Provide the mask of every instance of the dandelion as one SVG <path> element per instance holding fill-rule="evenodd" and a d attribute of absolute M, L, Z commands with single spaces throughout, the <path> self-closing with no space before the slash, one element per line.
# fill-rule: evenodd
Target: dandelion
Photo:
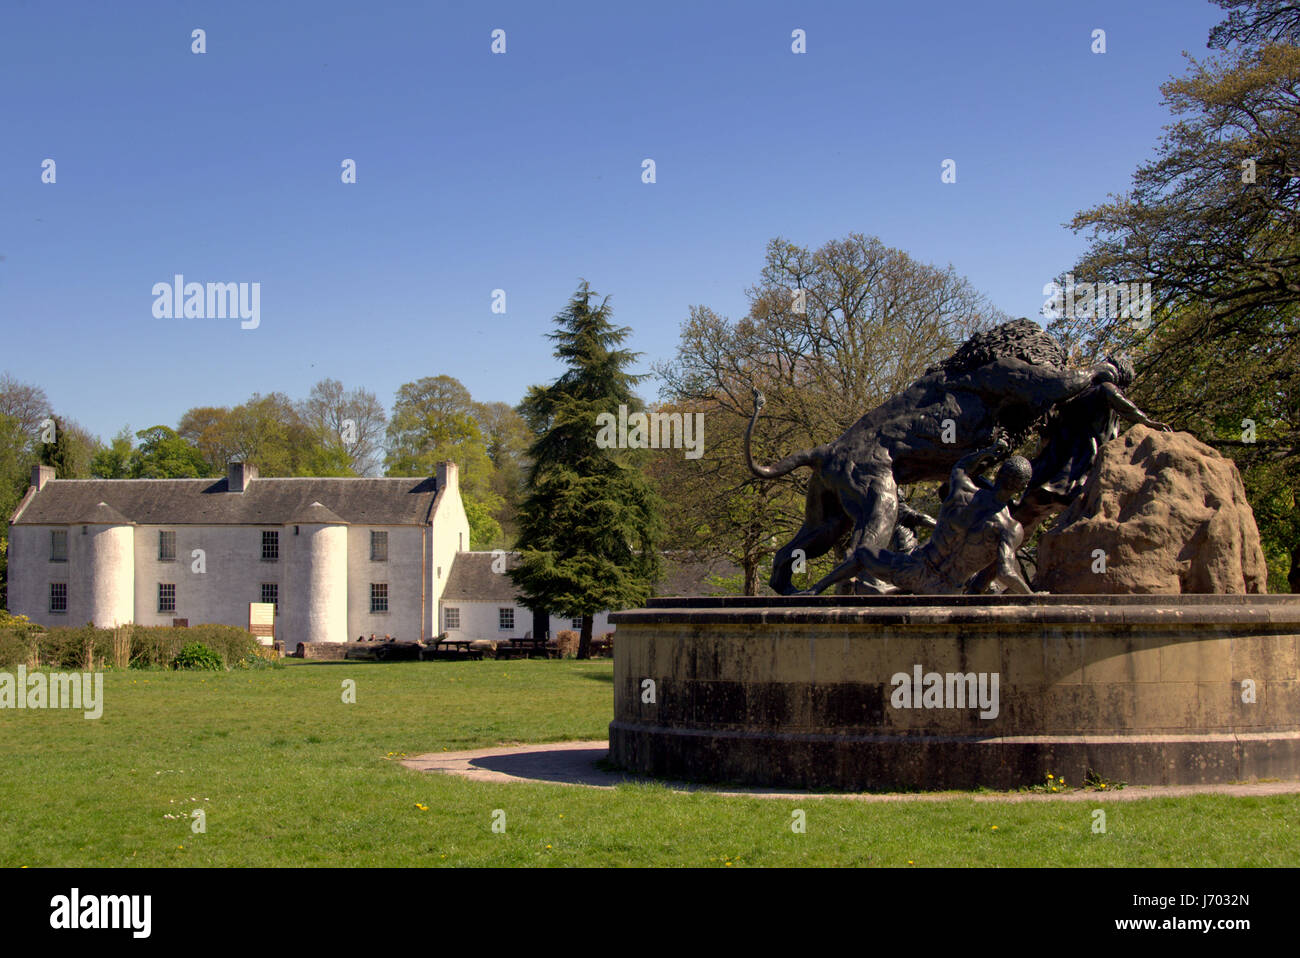
<path fill-rule="evenodd" d="M 998 826 L 996 825 L 994 825 L 990 827 L 993 830 L 998 830 Z"/>
<path fill-rule="evenodd" d="M 1105 783 L 1101 783 L 1100 786 L 1101 789 L 1105 789 L 1107 787 Z"/>
<path fill-rule="evenodd" d="M 1052 773 L 1048 773 L 1047 776 L 1048 780 L 1054 779 L 1054 775 Z"/>
<path fill-rule="evenodd" d="M 547 850 L 551 850 L 552 849 L 552 845 L 550 844 L 548 844 L 545 846 Z"/>
<path fill-rule="evenodd" d="M 428 806 L 418 802 L 414 804 L 416 808 L 422 811 L 428 811 Z"/>

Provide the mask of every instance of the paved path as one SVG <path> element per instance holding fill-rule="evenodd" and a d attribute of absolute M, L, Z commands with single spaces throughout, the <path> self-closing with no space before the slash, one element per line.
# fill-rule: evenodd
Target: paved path
<path fill-rule="evenodd" d="M 472 780 L 498 783 L 519 782 L 540 782 L 583 787 L 611 789 L 620 784 L 650 780 L 627 773 L 603 770 L 595 764 L 609 752 L 607 740 L 488 748 L 468 751 L 427 753 L 403 759 L 402 764 L 415 770 L 459 775 Z M 790 799 L 827 798 L 874 802 L 907 801 L 947 801 L 963 798 L 981 802 L 1071 801 L 1130 800 L 1204 794 L 1240 796 L 1262 796 L 1300 793 L 1300 782 L 1273 782 L 1249 784 L 1193 786 L 1129 786 L 1116 791 L 1077 790 L 1059 794 L 1020 792 L 982 793 L 961 792 L 868 794 L 795 792 L 753 788 L 723 788 L 683 783 L 664 783 L 679 791 L 702 791 L 720 795 Z"/>

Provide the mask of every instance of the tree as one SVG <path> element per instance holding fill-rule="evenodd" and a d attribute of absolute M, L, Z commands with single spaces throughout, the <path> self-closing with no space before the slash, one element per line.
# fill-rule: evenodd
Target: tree
<path fill-rule="evenodd" d="M 220 474 L 208 464 L 196 446 L 180 437 L 176 431 L 164 425 L 156 425 L 135 433 L 140 442 L 134 453 L 131 468 L 131 477 L 153 479 L 199 478 Z"/>
<path fill-rule="evenodd" d="M 314 385 L 309 396 L 299 407 L 301 417 L 316 435 L 319 444 L 328 449 L 335 446 L 341 447 L 346 453 L 348 468 L 355 474 L 361 476 L 377 474 L 379 467 L 379 459 L 387 418 L 384 408 L 373 393 L 361 388 L 346 391 L 340 381 L 326 378 Z"/>
<path fill-rule="evenodd" d="M 802 521 L 807 476 L 801 471 L 773 482 L 758 482 L 745 467 L 740 441 L 753 409 L 752 387 L 760 387 L 768 399 L 763 429 L 772 458 L 835 439 L 860 416 L 917 379 L 930 364 L 946 357 L 972 333 L 1007 319 L 950 266 L 944 269 L 924 264 L 874 238 L 855 233 L 813 251 L 776 237 L 769 243 L 759 285 L 747 291 L 750 306 L 746 317 L 733 323 L 703 306 L 692 307 L 682 328 L 676 358 L 655 368 L 663 383 L 660 396 L 672 406 L 705 410 L 709 439 L 700 458 L 668 466 L 666 480 L 685 493 L 669 497 L 674 548 L 692 551 L 695 558 L 728 558 L 745 569 L 746 594 L 757 592 L 757 570 Z"/>
<path fill-rule="evenodd" d="M 1211 30 L 1207 46 L 1216 49 L 1227 49 L 1234 44 L 1249 45 L 1275 43 L 1300 44 L 1300 5 L 1293 0 L 1214 0 L 1220 7 L 1232 11 L 1226 19 Z"/>
<path fill-rule="evenodd" d="M 91 464 L 100 447 L 98 440 L 75 422 L 51 414 L 46 421 L 52 424 L 53 442 L 42 442 L 40 446 L 40 462 L 55 469 L 57 477 L 66 479 L 89 478 L 91 474 Z"/>
<path fill-rule="evenodd" d="M 1210 34 L 1210 45 L 1224 50 L 1161 86 L 1174 120 L 1158 145 L 1156 158 L 1137 168 L 1130 191 L 1076 215 L 1070 227 L 1089 232 L 1089 247 L 1072 270 L 1074 283 L 1151 283 L 1150 316 L 1117 315 L 1110 309 L 1081 310 L 1058 318 L 1052 328 L 1085 357 L 1124 351 L 1133 355 L 1139 375 L 1130 392 L 1142 408 L 1231 455 L 1241 470 L 1259 525 L 1270 567 L 1270 588 L 1280 588 L 1289 570 L 1292 589 L 1300 589 L 1300 516 L 1293 493 L 1300 475 L 1300 175 L 1300 6 L 1275 0 L 1219 0 L 1232 14 Z"/>
<path fill-rule="evenodd" d="M 223 472 L 228 462 L 235 457 L 235 442 L 226 423 L 231 411 L 228 407 L 216 407 L 206 406 L 190 408 L 181 418 L 176 429 L 179 436 L 199 449 L 210 471 L 217 473 Z"/>
<path fill-rule="evenodd" d="M 495 516 L 507 546 L 513 546 L 518 536 L 517 516 L 523 497 L 528 465 L 527 451 L 532 438 L 526 422 L 516 409 L 503 402 L 476 404 L 476 415 L 484 438 L 486 452 L 493 465 L 491 488 L 502 504 Z"/>
<path fill-rule="evenodd" d="M 132 434 L 129 427 L 125 427 L 114 436 L 109 445 L 101 447 L 92 460 L 90 472 L 94 478 L 115 479 L 123 479 L 132 477 L 136 456 Z"/>
<path fill-rule="evenodd" d="M 477 416 L 477 406 L 468 390 L 455 377 L 440 375 L 404 384 L 399 388 L 388 428 L 387 474 L 391 476 L 426 476 L 434 474 L 437 462 L 451 460 L 457 463 L 462 496 L 470 524 L 471 548 L 490 548 L 500 543 L 503 531 L 494 517 L 504 503 L 492 488 L 493 465 Z"/>
<path fill-rule="evenodd" d="M 632 389 L 642 377 L 624 371 L 637 355 L 619 347 L 631 330 L 612 326 L 607 298 L 593 307 L 594 294 L 584 280 L 564 311 L 555 317 L 556 331 L 548 335 L 556 345 L 555 354 L 568 368 L 550 387 L 531 386 L 519 410 L 535 436 L 528 453 L 532 459 L 520 521 L 520 564 L 509 573 L 531 608 L 583 619 L 578 658 L 589 658 L 594 614 L 600 611 L 644 604 L 660 574 L 659 542 L 662 505 L 638 467 L 636 451 L 602 447 L 597 443 L 598 415 L 617 415 L 621 404 L 633 413 L 642 407 Z"/>

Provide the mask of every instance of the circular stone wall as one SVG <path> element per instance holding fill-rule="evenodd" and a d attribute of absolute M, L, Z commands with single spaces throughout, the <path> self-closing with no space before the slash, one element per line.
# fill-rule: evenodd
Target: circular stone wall
<path fill-rule="evenodd" d="M 1043 782 L 1048 772 L 1080 784 L 1087 775 L 1133 784 L 1212 784 L 1265 778 L 1300 779 L 1300 596 L 1181 596 L 781 597 L 653 599 L 648 608 L 615 613 L 615 719 L 610 726 L 610 758 L 630 770 L 673 779 L 840 790 L 1010 788 Z"/>

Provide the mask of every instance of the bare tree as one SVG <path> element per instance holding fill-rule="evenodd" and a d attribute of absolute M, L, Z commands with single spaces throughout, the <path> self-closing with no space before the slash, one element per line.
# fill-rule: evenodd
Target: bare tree
<path fill-rule="evenodd" d="M 333 379 L 325 379 L 313 386 L 310 395 L 300 406 L 300 413 L 305 422 L 322 437 L 327 444 L 340 443 L 347 452 L 355 474 L 364 476 L 380 474 L 380 460 L 387 421 L 385 409 L 374 394 L 360 387 L 346 391 L 342 383 Z"/>

